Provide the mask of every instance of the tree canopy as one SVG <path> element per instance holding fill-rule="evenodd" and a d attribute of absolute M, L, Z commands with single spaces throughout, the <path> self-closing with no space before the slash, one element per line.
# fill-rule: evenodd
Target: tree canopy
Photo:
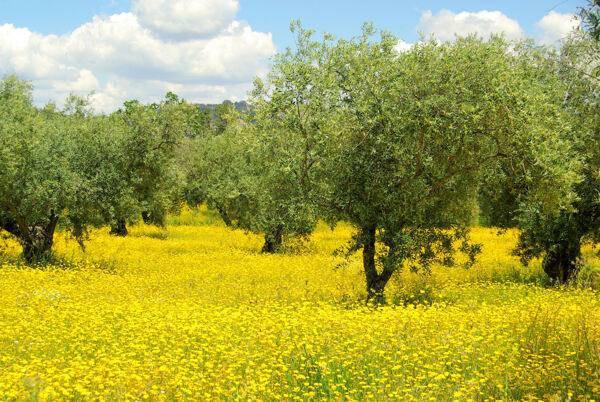
<path fill-rule="evenodd" d="M 139 220 L 163 226 L 166 215 L 184 200 L 194 206 L 205 201 L 219 211 L 226 224 L 265 235 L 264 252 L 277 252 L 287 238 L 310 235 L 320 218 L 332 225 L 347 220 L 357 231 L 345 252 L 362 251 L 368 298 L 382 299 L 387 281 L 403 267 L 426 270 L 435 261 L 452 266 L 459 251 L 473 262 L 479 247 L 469 242 L 468 229 L 478 209 L 486 222 L 504 226 L 517 225 L 523 229 L 518 252 L 525 260 L 544 253 L 548 275 L 565 280 L 568 274 L 556 274 L 557 244 L 568 244 L 570 262 L 579 255 L 578 239 L 598 232 L 597 205 L 597 76 L 590 58 L 598 52 L 592 29 L 575 36 L 554 54 L 529 42 L 511 43 L 498 36 L 487 40 L 471 36 L 443 43 L 430 38 L 401 51 L 396 37 L 365 24 L 361 35 L 346 41 L 326 34 L 321 41 L 297 22 L 290 24 L 297 46 L 274 57 L 269 74 L 255 81 L 248 107 L 241 111 L 226 101 L 209 113 L 169 92 L 160 103 L 144 104 L 134 99 L 109 116 L 93 114 L 84 98 L 71 96 L 62 111 L 51 104 L 40 110 L 32 105 L 30 84 L 9 75 L 0 85 L 0 169 L 0 226 L 21 240 L 26 258 L 49 253 L 56 224 L 62 224 L 82 242 L 89 225 L 111 224 L 113 234 L 126 235 L 128 224 Z"/>
<path fill-rule="evenodd" d="M 22 243 L 24 256 L 29 260 L 49 255 L 56 227 L 60 220 L 80 240 L 84 234 L 86 225 L 95 220 L 95 215 L 91 212 L 93 201 L 90 197 L 90 181 L 80 169 L 85 141 L 103 123 L 101 118 L 92 118 L 83 107 L 85 103 L 71 97 L 64 111 L 59 112 L 51 104 L 40 112 L 32 105 L 32 85 L 13 76 L 7 76 L 0 83 L 0 173 L 0 227 L 17 238 Z"/>
<path fill-rule="evenodd" d="M 82 245 L 89 226 L 108 224 L 124 229 L 125 221 L 135 221 L 143 212 L 154 223 L 162 225 L 167 211 L 178 202 L 181 174 L 174 162 L 181 140 L 187 131 L 194 129 L 196 109 L 173 94 L 168 94 L 164 101 L 155 105 L 142 105 L 136 101 L 127 102 L 124 109 L 109 116 L 95 114 L 87 105 L 87 99 L 71 95 L 62 111 L 51 104 L 40 110 L 33 105 L 31 84 L 8 75 L 0 83 L 0 228 L 13 235 L 21 242 L 25 258 L 31 260 L 49 256 L 56 227 L 60 224 L 72 232 Z"/>
<path fill-rule="evenodd" d="M 369 39 L 376 33 L 367 25 L 362 36 L 348 42 L 341 41 L 336 52 L 336 71 L 339 77 L 342 110 L 339 115 L 341 131 L 330 175 L 334 182 L 334 200 L 340 219 L 347 219 L 358 228 L 351 250 L 362 248 L 368 293 L 372 297 L 381 294 L 391 275 L 407 263 L 426 268 L 433 260 L 450 265 L 457 248 L 472 259 L 478 248 L 467 243 L 468 225 L 472 220 L 478 186 L 484 174 L 493 175 L 499 161 L 507 161 L 520 169 L 528 184 L 526 201 L 540 204 L 545 211 L 556 212 L 572 198 L 570 186 L 577 178 L 577 163 L 561 135 L 570 129 L 557 102 L 557 93 L 536 77 L 535 69 L 511 53 L 508 43 L 497 37 L 485 42 L 474 37 L 460 38 L 452 43 L 427 42 L 416 44 L 406 52 L 398 53 L 395 48 L 398 39 L 384 32 L 377 43 Z M 376 247 L 376 241 L 381 241 L 382 248 Z"/>
<path fill-rule="evenodd" d="M 266 80 L 256 80 L 251 100 L 252 112 L 233 126 L 229 135 L 208 140 L 201 157 L 206 172 L 222 172 L 205 180 L 213 197 L 228 209 L 228 217 L 238 226 L 266 235 L 265 250 L 281 242 L 281 235 L 293 236 L 309 234 L 319 217 L 333 224 L 341 219 L 351 222 L 358 231 L 347 252 L 362 250 L 369 297 L 380 297 L 391 275 L 406 264 L 426 268 L 435 260 L 451 266 L 455 252 L 462 251 L 472 260 L 478 247 L 468 243 L 468 227 L 476 207 L 479 188 L 484 181 L 502 177 L 501 166 L 511 166 L 511 174 L 523 182 L 519 202 L 554 215 L 574 199 L 571 185 L 579 180 L 579 163 L 566 139 L 572 128 L 561 105 L 565 83 L 521 57 L 521 51 L 499 37 L 486 41 L 471 36 L 451 43 L 424 41 L 401 53 L 396 48 L 398 39 L 384 31 L 376 41 L 376 31 L 368 24 L 359 38 L 335 41 L 327 34 L 321 42 L 313 39 L 314 33 L 293 22 L 297 48 L 277 55 Z"/>
<path fill-rule="evenodd" d="M 543 256 L 542 266 L 551 279 L 562 284 L 570 279 L 580 266 L 581 244 L 587 241 L 600 239 L 600 206 L 598 202 L 600 183 L 597 173 L 600 166 L 599 154 L 600 136 L 599 102 L 600 86 L 598 71 L 598 41 L 594 39 L 593 30 L 575 32 L 565 41 L 558 52 L 531 61 L 540 71 L 544 71 L 561 81 L 563 97 L 560 104 L 572 128 L 564 137 L 572 146 L 582 163 L 583 180 L 574 187 L 576 197 L 571 208 L 561 211 L 559 215 L 548 214 L 532 205 L 522 209 L 517 225 L 523 230 L 516 252 L 526 262 L 537 256 Z M 590 14 L 598 10 L 590 9 Z"/>

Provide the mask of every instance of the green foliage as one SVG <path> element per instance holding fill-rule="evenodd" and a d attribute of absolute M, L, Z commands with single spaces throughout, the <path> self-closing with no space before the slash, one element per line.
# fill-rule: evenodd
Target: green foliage
<path fill-rule="evenodd" d="M 22 245 L 25 257 L 29 260 L 49 257 L 54 231 L 60 220 L 79 240 L 83 238 L 86 226 L 94 220 L 93 207 L 94 200 L 90 198 L 88 178 L 79 170 L 82 151 L 87 147 L 84 141 L 93 130 L 96 123 L 85 106 L 86 100 L 71 96 L 63 112 L 58 112 L 54 105 L 49 105 L 39 112 L 32 104 L 32 85 L 13 76 L 7 76 L 0 83 L 0 227 L 19 239 Z"/>
<path fill-rule="evenodd" d="M 195 107 L 169 91 L 162 103 L 145 105 L 135 100 L 126 102 L 123 107 L 112 116 L 116 127 L 124 127 L 124 135 L 119 146 L 120 152 L 117 170 L 123 175 L 122 190 L 132 193 L 126 203 L 117 205 L 120 198 L 109 198 L 105 214 L 113 223 L 122 220 L 135 221 L 143 213 L 146 221 L 160 226 L 164 226 L 167 212 L 177 207 L 184 179 L 181 170 L 176 162 L 179 150 L 185 137 L 194 137 L 198 129 L 202 126 L 201 117 L 197 112 Z"/>
<path fill-rule="evenodd" d="M 222 134 L 227 128 L 229 120 L 228 121 L 228 116 L 234 111 L 234 107 L 232 103 L 228 101 L 224 101 L 224 102 L 220 104 L 215 106 L 214 111 L 214 118 L 211 123 L 211 127 L 215 134 Z"/>
<path fill-rule="evenodd" d="M 593 40 L 600 43 L 600 0 L 588 0 L 588 4 L 587 7 L 579 7 L 579 17 L 581 18 L 584 27 L 586 31 Z"/>
<path fill-rule="evenodd" d="M 597 173 L 600 166 L 600 143 L 599 94 L 600 87 L 594 61 L 597 56 L 597 44 L 587 35 L 576 32 L 564 43 L 559 53 L 549 54 L 542 58 L 538 57 L 531 62 L 541 71 L 545 71 L 561 82 L 560 89 L 561 106 L 569 120 L 572 129 L 563 133 L 564 140 L 570 143 L 581 160 L 583 167 L 582 172 L 584 179 L 573 188 L 576 196 L 571 209 L 565 209 L 558 215 L 546 213 L 536 202 L 520 206 L 518 225 L 523 230 L 516 252 L 526 264 L 533 257 L 543 256 L 543 268 L 553 281 L 564 283 L 573 277 L 579 266 L 578 260 L 581 254 L 580 247 L 582 242 L 599 239 L 600 230 L 600 205 L 597 200 L 600 189 L 600 179 Z"/>
<path fill-rule="evenodd" d="M 257 209 L 260 215 L 260 221 L 246 224 L 251 230 L 267 234 L 267 244 L 271 235 L 277 243 L 280 234 L 290 237 L 305 236 L 313 231 L 317 221 L 318 213 L 317 204 L 328 179 L 324 171 L 324 160 L 327 156 L 330 115 L 327 110 L 329 94 L 332 90 L 328 42 L 319 43 L 311 41 L 312 32 L 301 30 L 296 23 L 292 23 L 292 31 L 296 33 L 297 50 L 293 51 L 289 49 L 275 57 L 271 71 L 265 81 L 256 80 L 251 99 L 253 110 L 249 123 L 258 143 L 254 150 L 262 164 L 257 191 Z"/>
<path fill-rule="evenodd" d="M 78 208 L 76 215 L 71 218 L 73 226 L 79 230 L 83 230 L 85 222 L 98 226 L 111 223 L 119 217 L 132 217 L 139 213 L 135 188 L 130 185 L 126 162 L 126 148 L 127 128 L 122 120 L 114 116 L 94 116 L 84 121 L 76 130 L 78 147 L 73 156 L 73 163 L 76 170 L 84 180 L 85 186 L 80 193 L 83 200 L 78 201 L 78 205 L 85 205 L 87 208 Z"/>
<path fill-rule="evenodd" d="M 143 105 L 136 101 L 126 102 L 123 109 L 110 116 L 96 115 L 89 109 L 87 99 L 72 95 L 68 97 L 64 108 L 61 112 L 53 103 L 39 110 L 32 105 L 32 86 L 14 76 L 7 76 L 0 83 L 0 215 L 0 227 L 18 239 L 28 260 L 49 258 L 54 232 L 58 223 L 70 230 L 82 246 L 88 227 L 137 220 L 143 211 L 157 225 L 164 224 L 166 213 L 177 204 L 182 175 L 175 163 L 181 142 L 186 133 L 195 128 L 196 108 L 170 92 L 160 104 Z"/>
<path fill-rule="evenodd" d="M 577 165 L 560 135 L 569 128 L 555 100 L 556 96 L 536 74 L 533 67 L 520 60 L 502 39 L 494 38 L 487 42 L 471 37 L 458 39 L 453 43 L 423 42 L 400 54 L 394 48 L 398 39 L 384 32 L 377 43 L 373 41 L 374 30 L 367 25 L 362 36 L 351 41 L 338 43 L 335 53 L 335 69 L 341 96 L 338 117 L 339 136 L 333 154 L 330 176 L 334 184 L 334 203 L 338 218 L 348 220 L 360 230 L 349 252 L 363 248 L 367 287 L 372 297 L 380 293 L 392 274 L 406 262 L 415 261 L 415 267 L 427 268 L 434 260 L 452 266 L 454 253 L 461 250 L 472 260 L 477 253 L 477 247 L 468 243 L 468 225 L 475 207 L 478 185 L 484 177 L 496 177 L 499 164 L 507 163 L 521 170 L 519 174 L 528 185 L 524 201 L 538 203 L 545 211 L 555 212 L 572 198 L 569 187 L 577 178 Z M 383 245 L 376 250 L 374 246 L 376 239 Z"/>
<path fill-rule="evenodd" d="M 221 115 L 227 118 L 227 128 L 199 141 L 191 175 L 196 202 L 206 199 L 210 205 L 216 207 L 227 222 L 253 232 L 266 234 L 264 251 L 272 252 L 279 249 L 284 238 L 304 236 L 312 232 L 316 224 L 318 215 L 317 203 L 326 181 L 323 161 L 326 156 L 329 121 L 326 96 L 323 91 L 334 92 L 330 79 L 330 71 L 325 64 L 329 62 L 327 55 L 328 46 L 310 41 L 311 32 L 300 30 L 297 35 L 298 47 L 296 53 L 289 49 L 275 58 L 271 71 L 264 82 L 257 78 L 251 98 L 251 111 L 240 118 L 231 107 Z"/>
<path fill-rule="evenodd" d="M 255 139 L 248 135 L 246 130 L 239 130 L 229 129 L 218 135 L 209 135 L 197 138 L 188 145 L 194 149 L 187 164 L 187 183 L 185 191 L 185 200 L 189 205 L 198 206 L 206 201 L 210 207 L 218 210 L 226 224 L 230 225 L 235 224 L 239 221 L 250 221 L 255 212 L 253 203 L 257 177 L 260 166 L 260 162 L 255 159 L 250 151 Z"/>

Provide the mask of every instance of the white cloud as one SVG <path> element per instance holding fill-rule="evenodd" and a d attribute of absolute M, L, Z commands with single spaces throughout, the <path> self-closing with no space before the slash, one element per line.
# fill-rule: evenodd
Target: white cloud
<path fill-rule="evenodd" d="M 400 53 L 405 52 L 411 49 L 414 44 L 408 43 L 407 42 L 403 40 L 399 40 L 395 47 L 394 48 L 396 51 Z"/>
<path fill-rule="evenodd" d="M 84 69 L 79 71 L 78 72 L 78 77 L 71 81 L 56 81 L 52 84 L 56 90 L 66 92 L 89 92 L 94 91 L 100 88 L 100 85 L 98 80 L 90 70 Z"/>
<path fill-rule="evenodd" d="M 236 0 L 132 0 L 132 11 L 138 18 L 141 24 L 160 36 L 167 38 L 182 39 L 203 38 L 212 37 L 228 26 L 235 16 L 240 4 Z"/>
<path fill-rule="evenodd" d="M 554 11 L 550 11 L 549 14 L 545 15 L 541 20 L 536 23 L 536 28 L 539 33 L 537 37 L 538 42 L 547 45 L 552 45 L 565 38 L 569 32 L 576 28 L 580 24 L 572 14 L 561 14 Z"/>
<path fill-rule="evenodd" d="M 159 13 L 161 4 L 166 15 L 180 12 L 171 10 L 173 3 L 179 7 L 190 6 L 190 15 L 196 15 L 202 27 L 193 32 L 193 23 L 186 24 L 187 20 L 173 21 L 180 31 L 170 31 L 158 22 L 153 25 L 141 21 L 141 17 L 131 12 L 101 17 L 97 16 L 68 34 L 62 36 L 37 34 L 26 28 L 17 28 L 10 24 L 0 25 L 0 74 L 15 73 L 21 77 L 34 81 L 36 102 L 42 103 L 52 98 L 60 103 L 71 90 L 79 93 L 96 92 L 92 99 L 97 110 L 112 111 L 125 100 L 135 98 L 145 102 L 159 100 L 169 89 L 191 101 L 217 102 L 226 98 L 237 99 L 244 97 L 255 75 L 264 73 L 266 59 L 276 52 L 271 33 L 254 32 L 247 23 L 234 20 L 237 0 L 203 0 L 145 1 L 137 0 L 135 5 L 137 13 L 144 6 L 147 14 Z M 168 39 L 164 36 L 169 32 L 173 34 Z M 196 9 L 209 8 L 201 13 Z"/>
<path fill-rule="evenodd" d="M 503 33 L 509 39 L 518 39 L 523 37 L 524 33 L 518 22 L 497 11 L 461 12 L 457 14 L 448 10 L 442 10 L 435 15 L 430 11 L 426 11 L 422 13 L 417 29 L 423 32 L 427 35 L 434 34 L 435 38 L 444 41 L 453 40 L 455 35 L 464 36 L 475 33 L 484 38 L 488 38 L 492 33 Z"/>

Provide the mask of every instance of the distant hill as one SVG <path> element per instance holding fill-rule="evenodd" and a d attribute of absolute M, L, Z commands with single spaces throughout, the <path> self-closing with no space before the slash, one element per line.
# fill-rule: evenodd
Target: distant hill
<path fill-rule="evenodd" d="M 209 104 L 195 103 L 194 105 L 198 106 L 199 110 L 209 109 L 214 118 L 214 112 L 216 107 L 220 106 L 226 103 L 229 104 L 233 105 L 237 111 L 242 112 L 249 111 L 251 108 L 249 104 L 245 101 L 232 102 L 228 100 L 227 100 L 220 104 Z"/>

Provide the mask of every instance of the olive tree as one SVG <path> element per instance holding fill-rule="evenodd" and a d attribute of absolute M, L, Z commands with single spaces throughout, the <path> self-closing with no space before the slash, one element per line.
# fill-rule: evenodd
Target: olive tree
<path fill-rule="evenodd" d="M 233 129 L 229 127 L 217 135 L 206 135 L 196 138 L 187 144 L 193 149 L 188 155 L 188 160 L 184 162 L 187 179 L 184 194 L 185 201 L 191 206 L 197 206 L 206 202 L 209 208 L 216 209 L 226 225 L 231 227 L 238 226 L 238 221 L 249 221 L 254 214 L 255 201 L 254 189 L 258 188 L 256 182 L 260 167 L 260 162 L 255 160 L 251 155 L 252 143 L 256 141 L 244 131 Z"/>
<path fill-rule="evenodd" d="M 327 40 L 322 43 L 311 41 L 312 32 L 300 29 L 298 22 L 292 22 L 291 29 L 296 34 L 297 50 L 288 49 L 274 58 L 271 70 L 265 79 L 256 79 L 250 98 L 250 110 L 241 116 L 230 110 L 225 130 L 198 143 L 199 150 L 193 176 L 210 204 L 215 205 L 232 225 L 266 236 L 262 252 L 277 252 L 285 238 L 309 235 L 316 225 L 319 212 L 318 200 L 327 181 L 324 172 L 324 161 L 328 151 L 327 142 L 328 128 L 330 124 L 329 99 L 336 89 L 332 84 L 328 53 L 331 47 Z"/>
<path fill-rule="evenodd" d="M 28 259 L 47 254 L 52 245 L 53 235 L 61 213 L 69 203 L 68 191 L 70 186 L 76 182 L 75 174 L 70 171 L 67 162 L 70 144 L 66 141 L 61 141 L 61 129 L 55 120 L 42 117 L 32 104 L 32 85 L 13 76 L 7 76 L 0 83 L 0 227 L 17 238 L 22 245 L 24 256 Z"/>
<path fill-rule="evenodd" d="M 127 192 L 133 189 L 134 196 L 137 201 L 133 208 L 129 202 L 125 209 L 108 204 L 113 216 L 111 233 L 117 235 L 127 235 L 127 222 L 134 222 L 141 213 L 145 222 L 163 226 L 168 212 L 177 206 L 183 183 L 183 175 L 177 163 L 177 155 L 185 137 L 193 137 L 198 117 L 201 117 L 194 106 L 179 98 L 174 94 L 168 93 L 163 101 L 158 104 L 145 105 L 136 100 L 125 102 L 124 107 L 115 112 L 113 119 L 120 120 L 126 128 L 119 165 L 122 172 L 127 176 L 123 190 Z"/>
<path fill-rule="evenodd" d="M 289 27 L 295 36 L 296 50 L 288 49 L 274 58 L 270 73 L 265 80 L 256 79 L 250 99 L 252 110 L 247 126 L 258 142 L 253 151 L 262 166 L 259 173 L 258 187 L 255 192 L 257 204 L 257 218 L 242 224 L 255 232 L 265 233 L 265 244 L 262 251 L 270 252 L 275 251 L 280 247 L 283 237 L 306 236 L 314 230 L 320 213 L 319 207 L 328 190 L 329 182 L 325 169 L 325 160 L 329 155 L 329 134 L 332 129 L 333 116 L 336 112 L 335 105 L 338 96 L 331 64 L 332 37 L 326 35 L 321 42 L 312 40 L 314 32 L 302 29 L 299 22 L 293 21 Z"/>
<path fill-rule="evenodd" d="M 565 283 L 572 277 L 580 266 L 581 244 L 586 241 L 600 241 L 600 205 L 598 201 L 600 190 L 600 180 L 597 173 L 600 168 L 600 80 L 598 74 L 598 43 L 592 36 L 582 31 L 573 33 L 563 45 L 559 52 L 547 54 L 543 57 L 537 57 L 535 62 L 538 71 L 545 71 L 550 75 L 562 81 L 560 106 L 570 118 L 573 129 L 564 133 L 564 137 L 573 147 L 582 161 L 584 179 L 574 187 L 576 198 L 571 209 L 562 211 L 559 215 L 548 214 L 535 204 L 522 205 L 518 202 L 511 205 L 501 202 L 494 205 L 497 210 L 513 211 L 512 215 L 517 217 L 516 225 L 523 230 L 515 252 L 526 263 L 534 257 L 543 257 L 542 264 L 543 269 L 554 282 Z"/>
<path fill-rule="evenodd" d="M 558 51 L 536 48 L 523 48 L 519 50 L 519 57 L 535 66 L 539 79 L 547 79 L 549 88 L 559 79 L 562 85 L 556 86 L 560 94 L 559 103 L 568 118 L 573 129 L 563 133 L 564 140 L 570 143 L 582 162 L 583 180 L 574 187 L 576 198 L 571 209 L 561 211 L 558 215 L 548 214 L 533 203 L 523 203 L 521 197 L 526 187 L 515 170 L 505 163 L 501 168 L 504 174 L 500 181 L 496 175 L 495 180 L 487 181 L 482 188 L 482 210 L 488 223 L 500 226 L 514 226 L 522 229 L 518 245 L 514 252 L 527 264 L 533 257 L 542 257 L 542 267 L 552 281 L 563 284 L 570 280 L 581 265 L 581 244 L 587 241 L 598 241 L 600 237 L 600 206 L 597 201 L 600 188 L 597 172 L 600 166 L 599 153 L 599 97 L 600 85 L 599 76 L 598 3 L 590 0 L 587 8 L 580 8 L 580 16 L 583 22 L 582 28 L 573 32 L 562 44 Z"/>
<path fill-rule="evenodd" d="M 468 227 L 475 208 L 478 187 L 484 175 L 494 175 L 499 161 L 506 160 L 521 169 L 528 184 L 526 199 L 549 213 L 555 213 L 571 199 L 571 185 L 577 178 L 577 164 L 561 134 L 570 128 L 556 100 L 557 92 L 535 78 L 534 67 L 514 56 L 508 43 L 497 37 L 486 42 L 474 37 L 460 38 L 451 43 L 440 43 L 434 40 L 417 43 L 404 53 L 396 51 L 397 38 L 382 32 L 379 42 L 373 40 L 374 29 L 365 25 L 363 35 L 350 41 L 340 41 L 333 52 L 340 98 L 336 106 L 342 110 L 336 114 L 338 133 L 331 153 L 329 178 L 333 181 L 332 205 L 337 217 L 351 222 L 358 230 L 348 251 L 362 250 L 368 299 L 382 300 L 385 286 L 394 273 L 406 265 L 414 269 L 427 268 L 434 260 L 452 266 L 456 251 L 463 251 L 472 261 L 479 247 L 468 242 Z"/>
<path fill-rule="evenodd" d="M 110 169 L 110 154 L 105 148 L 115 142 L 109 137 L 113 134 L 111 123 L 103 116 L 94 116 L 86 106 L 86 99 L 70 96 L 63 111 L 59 111 L 51 104 L 40 111 L 32 105 L 32 85 L 13 76 L 6 76 L 0 84 L 0 228 L 11 234 L 22 244 L 24 258 L 29 261 L 46 258 L 50 255 L 55 230 L 59 224 L 70 230 L 81 243 L 89 225 L 99 225 L 104 223 L 98 209 L 98 194 L 109 190 L 103 184 L 99 186 L 93 181 Z"/>
<path fill-rule="evenodd" d="M 211 209 L 216 209 L 226 226 L 235 226 L 232 218 L 242 213 L 248 212 L 249 186 L 243 182 L 251 178 L 252 164 L 249 163 L 247 152 L 251 147 L 248 141 L 253 139 L 245 135 L 245 131 L 238 130 L 236 126 L 240 123 L 239 115 L 230 101 L 225 101 L 211 109 L 207 107 L 199 111 L 199 115 L 204 117 L 206 112 L 209 113 L 207 122 L 197 132 L 193 138 L 186 139 L 181 151 L 179 164 L 185 175 L 185 182 L 182 199 L 190 206 L 198 206 L 204 203 Z"/>
<path fill-rule="evenodd" d="M 81 209 L 80 213 L 72 218 L 76 225 L 78 221 L 86 222 L 95 226 L 112 225 L 119 219 L 134 219 L 141 214 L 136 188 L 132 184 L 128 163 L 129 130 L 123 120 L 114 114 L 110 116 L 98 115 L 88 118 L 87 129 L 79 132 L 77 137 L 78 147 L 72 158 L 74 168 L 85 183 L 85 202 L 81 204 L 87 207 Z"/>

